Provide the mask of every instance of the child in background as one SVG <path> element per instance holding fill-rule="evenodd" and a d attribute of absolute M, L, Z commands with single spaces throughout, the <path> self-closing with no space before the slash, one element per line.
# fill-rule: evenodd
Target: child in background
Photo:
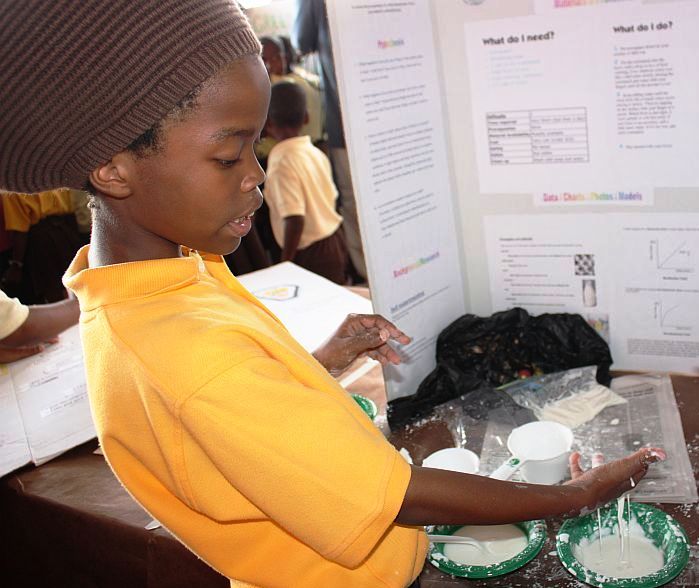
<path fill-rule="evenodd" d="M 322 97 L 319 85 L 313 85 L 307 78 L 292 70 L 290 66 L 290 57 L 282 39 L 278 37 L 265 36 L 260 38 L 262 49 L 262 58 L 269 75 L 272 85 L 282 82 L 290 82 L 298 84 L 305 94 L 306 100 L 306 108 L 308 115 L 302 126 L 300 134 L 309 136 L 315 145 L 324 139 L 324 125 L 322 105 Z"/>
<path fill-rule="evenodd" d="M 82 336 L 90 402 L 100 442 L 111 468 L 136 500 L 196 554 L 231 579 L 232 586 L 400 588 L 412 583 L 422 568 L 428 543 L 421 524 L 503 523 L 555 515 L 573 515 L 619 496 L 663 453 L 647 449 L 584 474 L 574 456 L 571 483 L 555 487 L 507 483 L 480 476 L 409 466 L 328 372 L 340 370 L 364 352 L 383 362 L 400 363 L 388 340 L 405 345 L 410 339 L 380 315 L 351 316 L 312 357 L 301 347 L 271 313 L 229 274 L 220 256 L 237 248 L 262 200 L 258 188 L 263 179 L 252 148 L 266 120 L 270 88 L 255 36 L 237 5 L 227 0 L 92 0 L 27 0 L 0 3 L 0 98 L 1 188 L 32 192 L 60 187 L 88 188 L 93 196 L 92 243 L 79 251 L 64 279 L 80 298 Z M 66 90 L 46 93 L 52 85 Z"/>
<path fill-rule="evenodd" d="M 278 141 L 269 154 L 265 190 L 265 196 L 270 212 L 270 221 L 275 239 L 282 249 L 281 261 L 290 261 L 340 284 L 347 283 L 348 254 L 341 229 L 342 218 L 336 211 L 337 190 L 333 182 L 330 162 L 326 156 L 312 144 L 309 136 L 301 134 L 301 129 L 308 118 L 304 92 L 297 84 L 290 82 L 279 82 L 272 86 L 269 113 L 266 127 L 268 134 Z"/>
<path fill-rule="evenodd" d="M 23 304 L 42 304 L 60 301 L 65 298 L 66 292 L 61 280 L 62 276 L 81 244 L 70 190 L 60 189 L 35 194 L 13 193 L 2 194 L 2 206 L 4 211 L 5 227 L 12 243 L 12 252 L 7 268 L 0 279 L 0 285 L 7 294 L 18 297 Z"/>
<path fill-rule="evenodd" d="M 298 65 L 299 61 L 298 56 L 292 44 L 289 36 L 285 35 L 278 35 L 278 38 L 283 47 L 286 64 L 284 74 L 290 74 L 294 72 L 294 68 Z M 320 88 L 320 80 L 317 76 L 313 84 L 316 88 Z M 264 43 L 263 45 L 263 62 L 264 60 Z"/>

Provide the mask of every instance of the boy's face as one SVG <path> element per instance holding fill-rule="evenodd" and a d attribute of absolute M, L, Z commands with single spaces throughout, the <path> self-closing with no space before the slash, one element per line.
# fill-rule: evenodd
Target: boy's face
<path fill-rule="evenodd" d="M 238 59 L 205 84 L 192 111 L 186 113 L 183 121 L 166 121 L 163 126 L 162 149 L 151 155 L 133 159 L 129 183 L 132 195 L 123 202 L 129 207 L 129 216 L 141 232 L 138 245 L 146 256 L 160 257 L 162 249 L 184 245 L 197 250 L 220 254 L 233 252 L 251 228 L 251 217 L 263 201 L 258 185 L 264 181 L 264 174 L 255 157 L 253 147 L 264 125 L 269 103 L 270 84 L 264 66 L 258 57 Z"/>

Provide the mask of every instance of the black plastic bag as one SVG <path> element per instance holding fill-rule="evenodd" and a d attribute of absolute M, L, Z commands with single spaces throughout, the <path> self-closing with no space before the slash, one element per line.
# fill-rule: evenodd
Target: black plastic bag
<path fill-rule="evenodd" d="M 524 374 L 548 373 L 591 365 L 597 365 L 597 382 L 608 386 L 611 380 L 609 373 L 612 359 L 607 342 L 578 314 L 545 314 L 531 317 L 524 309 L 516 308 L 483 318 L 468 313 L 447 326 L 439 335 L 436 347 L 437 366 L 422 382 L 415 394 L 391 401 L 388 405 L 388 419 L 391 427 L 400 426 L 412 419 L 424 416 L 434 407 L 484 385 L 497 387 L 517 379 Z"/>

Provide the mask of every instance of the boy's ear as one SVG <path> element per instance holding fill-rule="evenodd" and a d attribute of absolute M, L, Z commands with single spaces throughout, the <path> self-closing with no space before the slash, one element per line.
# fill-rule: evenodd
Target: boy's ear
<path fill-rule="evenodd" d="M 117 154 L 107 162 L 99 166 L 92 171 L 89 176 L 90 182 L 94 188 L 105 195 L 120 199 L 125 198 L 131 195 L 132 191 L 128 181 L 130 175 L 132 160 L 126 153 L 122 152 Z"/>
<path fill-rule="evenodd" d="M 304 119 L 303 124 L 306 125 L 308 124 L 310 119 L 308 111 L 306 110 L 304 115 Z"/>

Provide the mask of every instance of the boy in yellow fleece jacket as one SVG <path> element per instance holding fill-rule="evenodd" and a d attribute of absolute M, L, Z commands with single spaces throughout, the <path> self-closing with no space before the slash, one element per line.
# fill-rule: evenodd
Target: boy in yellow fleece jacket
<path fill-rule="evenodd" d="M 660 452 L 645 450 L 586 474 L 573 458 L 573 482 L 559 487 L 513 484 L 470 475 L 409 466 L 330 376 L 362 353 L 393 364 L 400 360 L 387 342 L 408 343 L 408 337 L 381 316 L 350 316 L 331 339 L 312 356 L 301 348 L 272 314 L 227 272 L 221 256 L 237 248 L 261 202 L 262 173 L 252 149 L 265 121 L 270 87 L 254 34 L 237 6 L 227 0 L 95 0 L 88 2 L 27 0 L 0 5 L 2 53 L 0 60 L 0 141 L 0 188 L 29 192 L 61 187 L 86 188 L 94 195 L 92 244 L 79 251 L 64 280 L 79 295 L 89 394 L 96 428 L 110 467 L 136 500 L 195 553 L 238 585 L 269 587 L 405 587 L 422 569 L 427 542 L 420 525 L 431 523 L 500 523 L 557 515 L 571 515 L 604 502 L 630 488 Z M 43 93 L 51 84 L 67 89 L 63 93 Z"/>

